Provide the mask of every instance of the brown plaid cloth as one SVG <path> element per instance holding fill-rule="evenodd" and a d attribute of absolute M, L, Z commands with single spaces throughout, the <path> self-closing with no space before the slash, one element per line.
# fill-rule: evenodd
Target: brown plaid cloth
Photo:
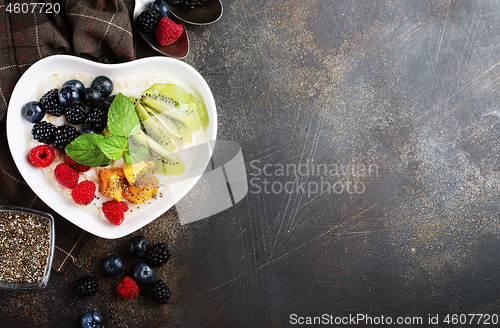
<path fill-rule="evenodd" d="M 48 212 L 56 217 L 56 248 L 53 271 L 65 273 L 74 262 L 88 234 L 55 213 L 36 196 L 19 173 L 13 161 L 7 144 L 5 120 L 9 100 L 14 87 L 22 74 L 35 62 L 45 57 L 56 54 L 70 54 L 99 62 L 114 63 L 129 61 L 136 58 L 135 43 L 139 39 L 133 35 L 131 20 L 134 4 L 134 0 L 45 0 L 45 7 L 30 5 L 42 1 L 12 1 L 0 0 L 0 119 L 1 123 L 0 164 L 0 178 L 1 184 L 0 205 L 12 205 L 32 208 Z M 152 53 L 142 49 L 141 55 L 146 56 Z M 17 2 L 20 13 L 14 12 Z M 45 12 L 51 5 L 52 13 Z M 60 8 L 60 13 L 54 13 L 56 8 Z"/>

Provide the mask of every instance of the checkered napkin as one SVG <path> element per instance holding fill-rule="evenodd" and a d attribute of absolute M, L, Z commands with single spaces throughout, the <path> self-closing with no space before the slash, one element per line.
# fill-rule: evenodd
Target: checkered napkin
<path fill-rule="evenodd" d="M 5 121 L 8 104 L 13 89 L 21 75 L 35 62 L 45 57 L 56 54 L 69 54 L 104 63 L 115 63 L 129 61 L 136 58 L 135 44 L 138 38 L 133 35 L 131 21 L 134 4 L 134 0 L 67 0 L 63 1 L 45 0 L 45 7 L 30 5 L 38 1 L 22 1 L 0 0 L 0 123 L 1 127 L 0 154 L 0 204 L 26 207 L 49 212 L 55 216 L 56 236 L 56 249 L 53 264 L 53 271 L 65 273 L 76 260 L 80 250 L 86 239 L 87 233 L 56 214 L 35 195 L 19 173 L 10 154 L 7 143 Z M 19 13 L 8 12 L 9 4 L 12 11 L 19 7 Z M 48 8 L 51 3 L 52 13 L 45 12 Z M 141 50 L 141 57 L 150 54 Z M 56 14 L 57 7 L 61 11 Z"/>

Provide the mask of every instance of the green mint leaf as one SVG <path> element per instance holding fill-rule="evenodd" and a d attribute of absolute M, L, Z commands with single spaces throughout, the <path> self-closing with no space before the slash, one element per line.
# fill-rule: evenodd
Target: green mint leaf
<path fill-rule="evenodd" d="M 69 144 L 66 146 L 65 151 L 68 156 L 79 164 L 94 167 L 98 166 L 109 165 L 112 160 L 103 153 L 98 146 L 99 140 L 104 139 L 104 136 L 98 134 L 88 133 L 79 136 Z"/>
<path fill-rule="evenodd" d="M 129 140 L 129 148 L 125 153 L 129 158 L 128 157 L 129 162 L 126 164 L 134 163 L 138 163 L 145 159 L 149 156 L 149 152 L 148 148 Z M 127 161 L 127 158 L 124 159 Z"/>
<path fill-rule="evenodd" d="M 109 158 L 113 160 L 117 160 L 121 158 L 124 152 L 127 148 L 128 143 L 126 137 L 116 136 L 112 136 L 106 137 L 98 140 L 97 145 L 102 152 Z"/>
<path fill-rule="evenodd" d="M 125 137 L 139 133 L 140 129 L 140 122 L 135 110 L 135 108 L 131 100 L 125 96 L 121 93 L 116 95 L 109 109 L 108 116 L 108 128 L 111 133 L 116 136 L 120 136 Z"/>

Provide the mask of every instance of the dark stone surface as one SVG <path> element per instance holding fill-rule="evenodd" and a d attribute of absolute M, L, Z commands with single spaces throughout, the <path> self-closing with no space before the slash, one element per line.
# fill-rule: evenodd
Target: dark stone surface
<path fill-rule="evenodd" d="M 77 327 L 81 315 L 91 309 L 99 310 L 108 321 L 107 327 L 288 327 L 291 316 L 353 315 L 422 317 L 426 324 L 429 316 L 440 315 L 442 328 L 445 314 L 500 313 L 500 208 L 500 115 L 498 89 L 500 69 L 500 4 L 497 0 L 481 1 L 438 0 L 424 1 L 369 1 L 224 1 L 224 17 L 214 25 L 188 27 L 192 47 L 186 62 L 202 72 L 213 92 L 219 113 L 219 138 L 238 142 L 242 148 L 250 184 L 247 197 L 229 210 L 197 223 L 181 226 L 173 210 L 133 235 L 143 234 L 154 242 L 165 241 L 172 247 L 172 260 L 156 273 L 170 285 L 173 293 L 170 304 L 154 306 L 143 292 L 136 300 L 122 300 L 113 289 L 117 282 L 100 271 L 100 262 L 110 253 L 126 254 L 129 237 L 109 241 L 91 236 L 81 257 L 68 275 L 52 275 L 49 286 L 41 292 L 1 293 L 0 314 L 10 321 L 8 327 Z M 94 273 L 100 277 L 102 291 L 90 299 L 77 299 L 73 286 L 79 274 Z M 279 164 L 321 169 L 325 163 L 329 171 L 281 173 Z M 276 190 L 292 180 L 295 187 L 290 193 Z M 345 190 L 326 191 L 327 183 Z"/>

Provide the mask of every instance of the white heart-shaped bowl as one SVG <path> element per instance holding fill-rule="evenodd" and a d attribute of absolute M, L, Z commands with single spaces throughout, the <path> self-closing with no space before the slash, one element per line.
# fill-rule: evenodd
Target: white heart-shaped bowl
<path fill-rule="evenodd" d="M 134 76 L 145 74 L 163 75 L 171 82 L 177 84 L 193 93 L 197 98 L 205 104 L 208 113 L 209 121 L 202 127 L 206 140 L 215 140 L 217 132 L 217 115 L 215 102 L 211 90 L 199 72 L 186 63 L 176 59 L 164 57 L 152 57 L 119 64 L 102 64 L 76 57 L 64 55 L 56 55 L 42 59 L 31 66 L 20 78 L 13 91 L 9 104 L 7 116 L 7 135 L 10 150 L 16 165 L 26 182 L 39 197 L 56 212 L 79 227 L 99 237 L 110 239 L 123 237 L 137 230 L 151 222 L 164 213 L 189 192 L 204 172 L 212 154 L 212 149 L 194 153 L 192 164 L 187 162 L 185 176 L 190 177 L 168 185 L 171 190 L 150 204 L 138 210 L 126 212 L 126 218 L 122 224 L 118 226 L 111 224 L 104 219 L 95 217 L 82 210 L 82 207 L 71 202 L 48 184 L 41 170 L 31 165 L 27 157 L 29 150 L 28 144 L 32 125 L 23 118 L 21 110 L 22 106 L 29 101 L 36 100 L 36 90 L 38 85 L 50 75 L 63 73 L 83 73 L 93 76 L 104 75 L 111 78 L 115 77 Z"/>

